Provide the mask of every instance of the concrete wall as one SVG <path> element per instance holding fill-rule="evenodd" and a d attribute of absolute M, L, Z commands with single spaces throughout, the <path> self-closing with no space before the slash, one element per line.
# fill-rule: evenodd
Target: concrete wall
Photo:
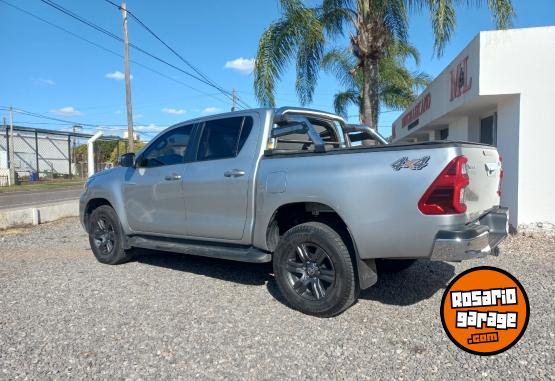
<path fill-rule="evenodd" d="M 480 94 L 520 94 L 519 111 L 514 110 L 516 100 L 506 111 L 508 115 L 502 120 L 498 115 L 498 135 L 503 134 L 503 145 L 499 144 L 501 152 L 506 151 L 503 155 L 507 175 L 506 184 L 512 184 L 510 177 L 515 176 L 518 180 L 518 191 L 505 188 L 508 198 L 515 199 L 514 193 L 518 193 L 518 224 L 526 224 L 545 221 L 555 224 L 555 171 L 552 167 L 555 137 L 555 124 L 552 111 L 555 103 L 555 27 L 544 27 L 512 30 L 501 32 L 482 32 L 480 41 L 481 45 L 480 73 Z M 514 172 L 516 168 L 514 153 L 518 152 L 518 171 Z M 516 127 L 517 120 L 520 125 Z"/>
<path fill-rule="evenodd" d="M 497 144 L 498 150 L 503 159 L 504 177 L 502 181 L 502 189 L 501 204 L 510 208 L 510 224 L 514 227 L 518 227 L 520 215 L 519 196 L 519 159 L 520 155 L 519 146 L 520 102 L 520 96 L 515 96 L 498 104 L 497 115 Z"/>
<path fill-rule="evenodd" d="M 555 105 L 555 27 L 532 28 L 481 32 L 433 82 L 424 93 L 431 92 L 432 106 L 420 118 L 418 126 L 410 130 L 402 127 L 402 116 L 394 122 L 396 141 L 409 137 L 428 124 L 442 124 L 441 118 L 453 111 L 451 115 L 457 115 L 456 119 L 449 121 L 449 140 L 479 141 L 480 131 L 480 118 L 485 117 L 484 113 L 497 103 L 497 146 L 503 158 L 504 171 L 502 204 L 511 208 L 511 224 L 515 226 L 540 222 L 555 223 L 555 171 L 552 167 L 555 138 L 555 119 L 552 111 Z M 472 89 L 457 99 L 449 101 L 450 72 L 465 56 L 469 57 L 469 73 L 472 77 Z"/>
<path fill-rule="evenodd" d="M 469 118 L 465 116 L 457 119 L 449 124 L 449 131 L 448 140 L 455 140 L 468 141 L 469 139 L 468 126 L 469 122 Z"/>
<path fill-rule="evenodd" d="M 406 127 L 402 127 L 402 119 L 413 107 L 409 107 L 393 124 L 396 140 L 402 139 L 406 135 L 414 133 L 429 123 L 451 111 L 466 104 L 470 100 L 479 94 L 480 68 L 480 35 L 477 35 L 459 54 L 432 82 L 428 87 L 417 99 L 413 105 L 417 104 L 426 94 L 431 94 L 431 104 L 430 108 L 419 116 L 419 121 L 418 126 L 410 130 Z M 456 72 L 457 66 L 464 61 L 468 56 L 467 66 L 467 74 L 471 83 L 470 89 L 460 96 L 451 100 L 451 74 Z"/>

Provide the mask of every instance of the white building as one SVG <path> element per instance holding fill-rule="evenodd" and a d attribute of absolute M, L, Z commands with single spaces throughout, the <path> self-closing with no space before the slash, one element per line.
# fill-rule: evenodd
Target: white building
<path fill-rule="evenodd" d="M 399 118 L 393 124 L 393 138 L 395 142 L 441 140 L 458 140 L 480 142 L 496 145 L 503 159 L 504 173 L 501 205 L 510 207 L 510 223 L 514 226 L 539 222 L 555 223 L 555 78 L 555 26 L 546 27 L 480 32 Z"/>
<path fill-rule="evenodd" d="M 41 176 L 54 175 L 68 175 L 75 172 L 75 168 L 71 166 L 70 156 L 71 150 L 71 141 L 68 133 L 14 126 L 13 147 L 9 148 L 10 141 L 8 135 L 9 127 L 0 127 L 0 186 L 7 185 L 9 172 L 8 167 L 9 158 L 8 149 L 13 150 L 14 166 L 15 171 L 20 178 L 29 177 L 34 171 Z"/>

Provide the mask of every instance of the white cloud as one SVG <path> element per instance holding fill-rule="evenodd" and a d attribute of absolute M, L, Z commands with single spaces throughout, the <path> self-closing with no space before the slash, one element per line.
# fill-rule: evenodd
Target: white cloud
<path fill-rule="evenodd" d="M 38 82 L 38 83 L 50 86 L 53 86 L 57 83 L 51 79 L 50 79 L 39 78 L 35 80 Z"/>
<path fill-rule="evenodd" d="M 133 118 L 138 119 L 143 118 L 144 116 L 144 115 L 140 113 L 133 116 L 135 117 Z"/>
<path fill-rule="evenodd" d="M 122 113 L 122 111 L 118 109 L 118 110 L 115 111 L 114 114 L 119 115 L 123 114 Z"/>
<path fill-rule="evenodd" d="M 161 111 L 168 114 L 177 115 L 181 115 L 187 112 L 183 109 L 167 108 L 162 108 L 162 110 Z"/>
<path fill-rule="evenodd" d="M 59 116 L 79 116 L 83 114 L 72 106 L 67 106 L 57 109 L 51 110 L 51 114 L 52 113 Z"/>
<path fill-rule="evenodd" d="M 255 62 L 255 58 L 249 58 L 251 59 L 241 57 L 234 60 L 228 61 L 225 63 L 224 68 L 232 69 L 237 70 L 244 74 L 249 74 L 253 71 Z"/>
<path fill-rule="evenodd" d="M 105 74 L 105 77 L 110 79 L 119 80 L 124 80 L 125 78 L 125 74 L 117 70 L 116 71 Z M 130 79 L 133 79 L 133 75 L 130 75 Z"/>
<path fill-rule="evenodd" d="M 148 125 L 142 125 L 134 126 L 134 131 L 136 132 L 149 133 L 157 133 L 165 129 L 167 127 L 158 126 L 152 123 Z"/>
<path fill-rule="evenodd" d="M 207 107 L 202 110 L 203 113 L 216 113 L 222 110 L 218 109 L 220 108 L 214 107 Z"/>

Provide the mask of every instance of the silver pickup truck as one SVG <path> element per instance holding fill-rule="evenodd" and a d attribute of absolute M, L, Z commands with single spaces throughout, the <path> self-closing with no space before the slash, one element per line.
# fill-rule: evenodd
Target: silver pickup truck
<path fill-rule="evenodd" d="M 354 303 L 360 290 L 374 285 L 379 269 L 401 270 L 417 259 L 459 261 L 489 255 L 508 233 L 508 209 L 500 207 L 501 160 L 495 147 L 465 142 L 431 142 L 399 145 L 389 144 L 371 128 L 347 123 L 338 115 L 301 108 L 263 108 L 205 117 L 177 124 L 162 132 L 137 154 L 122 155 L 119 166 L 90 177 L 80 198 L 81 222 L 89 235 L 92 252 L 101 263 L 118 264 L 131 259 L 133 248 L 143 248 L 257 263 L 271 262 L 279 289 L 290 306 L 308 314 L 325 317 L 338 314 Z"/>

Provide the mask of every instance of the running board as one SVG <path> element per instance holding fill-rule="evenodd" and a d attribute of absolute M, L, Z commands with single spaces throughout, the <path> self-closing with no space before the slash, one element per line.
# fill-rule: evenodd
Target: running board
<path fill-rule="evenodd" d="M 135 235 L 128 238 L 128 245 L 133 247 L 172 252 L 184 254 L 231 260 L 244 262 L 257 263 L 262 263 L 271 262 L 272 258 L 271 254 L 262 251 L 250 246 L 229 245 L 223 244 L 201 242 L 192 240 L 185 240 L 170 238 Z"/>

